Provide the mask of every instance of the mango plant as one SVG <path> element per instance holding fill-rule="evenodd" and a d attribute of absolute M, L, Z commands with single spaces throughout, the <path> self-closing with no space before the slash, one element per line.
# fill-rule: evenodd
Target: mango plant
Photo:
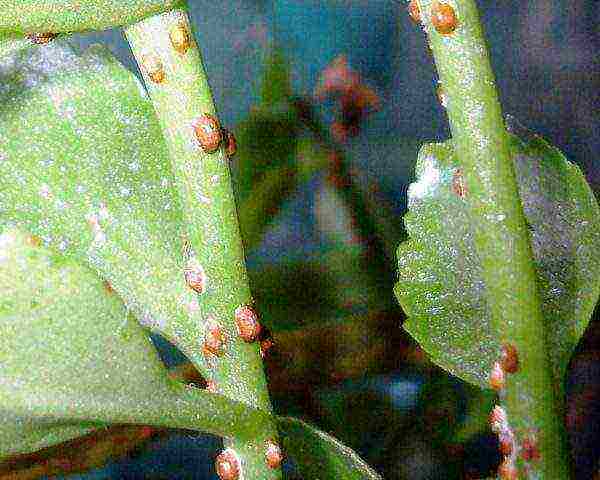
<path fill-rule="evenodd" d="M 274 148 L 282 158 L 314 148 L 295 135 L 300 119 L 329 153 L 311 155 L 318 161 L 300 167 L 287 160 L 259 179 L 249 170 L 239 183 L 237 207 L 229 167 L 237 148 L 235 136 L 220 124 L 185 1 L 115 0 L 0 1 L 0 344 L 0 457 L 23 455 L 100 432 L 115 424 L 192 430 L 221 436 L 225 448 L 215 459 L 215 470 L 222 480 L 282 479 L 282 461 L 290 459 L 304 479 L 374 479 L 382 477 L 341 441 L 299 418 L 274 413 L 263 365 L 271 340 L 252 297 L 244 252 L 264 232 L 266 214 L 288 194 L 294 182 L 340 155 L 317 124 L 305 102 L 292 96 L 288 84 L 272 69 L 274 89 L 263 92 L 266 105 L 286 112 L 255 111 L 255 124 L 264 130 L 279 128 L 286 141 Z M 498 478 L 568 479 L 569 463 L 563 424 L 565 371 L 571 355 L 588 322 L 600 291 L 600 211 L 584 176 L 558 150 L 502 114 L 474 0 L 412 0 L 409 11 L 427 33 L 441 81 L 452 134 L 447 142 L 422 146 L 417 162 L 417 180 L 409 189 L 409 211 L 404 221 L 409 238 L 397 251 L 399 277 L 393 292 L 409 317 L 404 326 L 437 365 L 474 386 L 495 391 L 498 399 L 490 414 L 490 426 L 498 436 L 502 457 Z M 122 27 L 141 72 L 143 84 L 101 46 L 80 53 L 64 39 L 69 33 Z M 168 372 L 150 341 L 150 333 L 161 335 L 183 353 L 203 380 L 202 388 Z M 346 169 L 335 170 L 348 202 L 355 204 L 361 229 L 380 231 L 382 253 L 395 237 L 384 223 L 368 222 L 373 208 L 359 200 Z M 240 168 L 260 169 L 269 159 L 254 158 Z M 238 140 L 252 142 L 249 133 Z"/>

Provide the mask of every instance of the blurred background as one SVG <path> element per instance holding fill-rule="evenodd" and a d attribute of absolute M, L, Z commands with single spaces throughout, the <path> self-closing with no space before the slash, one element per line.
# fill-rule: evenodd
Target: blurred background
<path fill-rule="evenodd" d="M 191 1 L 192 17 L 222 123 L 235 132 L 239 151 L 231 163 L 254 297 L 275 342 L 265 362 L 276 411 L 306 418 L 353 448 L 386 479 L 470 479 L 492 477 L 499 458 L 495 438 L 486 426 L 494 395 L 477 390 L 437 369 L 401 329 L 403 314 L 393 297 L 396 246 L 405 237 L 402 220 L 418 148 L 422 143 L 446 139 L 449 134 L 446 115 L 437 97 L 437 78 L 423 31 L 407 16 L 406 3 L 392 0 L 229 0 L 221 2 Z M 598 2 L 591 0 L 506 0 L 502 2 L 480 0 L 480 8 L 505 113 L 514 115 L 523 125 L 545 137 L 581 167 L 596 192 L 600 184 L 600 164 L 593 162 L 599 146 Z M 219 439 L 186 432 L 118 427 L 48 452 L 42 468 L 23 470 L 21 478 L 86 479 L 217 479 L 211 462 L 220 448 Z M 577 480 L 594 478 L 600 455 L 600 332 L 596 315 L 571 365 L 567 419 Z M 137 68 L 120 30 L 73 37 L 78 44 L 104 43 L 137 75 Z M 166 362 L 193 382 L 194 376 L 182 357 L 160 338 L 154 339 Z M 293 464 L 287 464 L 287 478 L 296 479 Z M 96 466 L 86 474 L 77 473 L 89 463 Z"/>

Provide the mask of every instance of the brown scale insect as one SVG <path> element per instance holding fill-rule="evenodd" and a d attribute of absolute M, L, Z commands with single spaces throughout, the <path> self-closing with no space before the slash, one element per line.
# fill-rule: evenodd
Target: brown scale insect
<path fill-rule="evenodd" d="M 57 37 L 57 34 L 49 32 L 42 33 L 37 33 L 27 34 L 26 37 L 33 43 L 39 45 L 43 45 L 47 44 L 55 38 Z"/>
<path fill-rule="evenodd" d="M 511 455 L 513 448 L 513 440 L 511 435 L 507 433 L 501 433 L 499 436 L 499 448 L 502 455 L 507 456 Z"/>
<path fill-rule="evenodd" d="M 266 445 L 265 458 L 267 466 L 272 469 L 279 469 L 283 460 L 283 455 L 280 447 L 276 443 L 271 440 L 269 440 Z"/>
<path fill-rule="evenodd" d="M 216 472 L 221 480 L 238 480 L 240 476 L 240 464 L 237 456 L 234 451 L 230 449 L 226 449 L 217 456 L 215 463 Z"/>
<path fill-rule="evenodd" d="M 185 24 L 179 23 L 170 30 L 169 35 L 170 42 L 172 46 L 178 53 L 183 55 L 187 52 L 191 45 L 191 38 L 190 33 Z"/>
<path fill-rule="evenodd" d="M 421 23 L 421 16 L 419 6 L 416 0 L 412 0 L 409 2 L 408 9 L 409 15 L 413 22 L 417 23 Z"/>
<path fill-rule="evenodd" d="M 254 310 L 249 305 L 242 305 L 235 310 L 235 321 L 239 335 L 246 343 L 251 343 L 257 340 L 261 332 L 261 326 L 258 320 L 258 317 Z"/>
<path fill-rule="evenodd" d="M 501 480 L 516 480 L 519 478 L 517 469 L 510 459 L 505 459 L 498 468 L 498 475 Z"/>
<path fill-rule="evenodd" d="M 208 380 L 206 383 L 206 390 L 212 393 L 216 393 L 217 391 L 217 383 L 213 380 Z"/>
<path fill-rule="evenodd" d="M 148 76 L 152 82 L 157 83 L 162 83 L 166 77 L 163 65 L 160 59 L 156 55 L 147 55 L 142 58 L 141 66 Z"/>
<path fill-rule="evenodd" d="M 464 177 L 463 173 L 461 169 L 457 169 L 453 174 L 452 185 L 452 190 L 455 194 L 461 198 L 465 198 L 467 191 L 466 183 Z"/>
<path fill-rule="evenodd" d="M 502 407 L 496 405 L 493 409 L 489 416 L 489 423 L 492 431 L 496 433 L 500 433 L 506 424 L 507 422 L 506 413 Z"/>
<path fill-rule="evenodd" d="M 497 391 L 502 390 L 505 385 L 505 376 L 504 371 L 501 366 L 499 362 L 495 362 L 489 377 L 489 383 L 492 388 Z"/>
<path fill-rule="evenodd" d="M 524 461 L 537 461 L 540 459 L 541 455 L 538 448 L 535 438 L 527 436 L 523 440 L 521 446 L 520 454 Z"/>
<path fill-rule="evenodd" d="M 432 24 L 438 33 L 445 35 L 453 33 L 457 27 L 457 17 L 454 8 L 450 5 L 446 3 L 441 3 L 436 1 L 432 6 L 431 13 L 431 20 Z"/>
<path fill-rule="evenodd" d="M 513 374 L 519 371 L 519 363 L 518 352 L 516 348 L 513 344 L 503 344 L 500 357 L 500 363 L 503 370 L 508 373 Z"/>
<path fill-rule="evenodd" d="M 222 140 L 222 132 L 218 120 L 213 116 L 209 114 L 203 114 L 194 121 L 192 125 L 196 137 L 202 149 L 207 153 L 214 153 L 219 147 Z"/>
<path fill-rule="evenodd" d="M 35 235 L 28 235 L 25 239 L 25 241 L 29 246 L 34 247 L 39 247 L 42 245 L 42 241 L 40 237 Z"/>
<path fill-rule="evenodd" d="M 203 349 L 204 353 L 216 356 L 221 356 L 224 352 L 225 337 L 222 330 L 220 326 L 216 324 L 212 324 L 207 327 L 204 340 Z"/>
<path fill-rule="evenodd" d="M 228 130 L 224 130 L 224 136 L 226 139 L 226 145 L 227 143 L 226 152 L 228 156 L 228 157 L 232 157 L 236 154 L 237 150 L 237 142 L 232 132 Z"/>
<path fill-rule="evenodd" d="M 188 259 L 184 268 L 184 276 L 187 286 L 201 295 L 205 291 L 207 283 L 206 275 L 202 267 L 194 257 Z"/>

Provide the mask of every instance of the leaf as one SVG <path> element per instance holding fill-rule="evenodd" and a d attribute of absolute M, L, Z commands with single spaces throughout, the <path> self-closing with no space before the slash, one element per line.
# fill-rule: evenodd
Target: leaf
<path fill-rule="evenodd" d="M 101 398 L 116 391 L 139 401 L 158 395 L 173 397 L 166 372 L 146 334 L 128 314 L 117 296 L 109 293 L 94 273 L 31 244 L 33 238 L 12 230 L 0 235 L 0 377 L 0 416 L 2 427 L 0 434 L 0 456 L 33 451 L 84 434 L 103 425 L 91 422 L 73 422 L 66 418 L 57 418 L 50 415 L 39 418 L 23 416 L 16 408 L 15 396 L 30 391 L 37 393 L 32 403 L 44 403 L 44 397 L 58 390 L 70 397 L 72 402 L 79 401 L 83 393 Z"/>
<path fill-rule="evenodd" d="M 433 361 L 451 373 L 479 386 L 487 387 L 487 376 L 500 348 L 491 328 L 486 292 L 472 236 L 474 220 L 470 216 L 463 198 L 458 162 L 454 155 L 451 143 L 425 145 L 420 151 L 417 166 L 417 181 L 409 188 L 409 212 L 404 219 L 411 239 L 398 247 L 399 280 L 395 288 L 396 296 L 409 317 L 404 326 L 431 356 Z M 600 287 L 600 216 L 597 203 L 580 170 L 566 160 L 560 152 L 540 138 L 520 131 L 521 139 L 511 134 L 511 149 L 523 207 L 531 232 L 531 239 L 540 290 L 553 371 L 557 384 L 561 385 L 569 359 L 590 318 Z"/>
<path fill-rule="evenodd" d="M 83 54 L 76 53 L 62 40 L 43 46 L 25 46 L 4 57 L 0 69 L 0 228 L 16 225 L 42 238 L 44 244 L 68 257 L 87 263 L 116 290 L 141 323 L 161 333 L 179 347 L 198 366 L 202 367 L 199 340 L 201 320 L 194 311 L 198 296 L 185 286 L 183 270 L 182 216 L 162 135 L 151 104 L 142 85 L 104 49 L 92 48 Z"/>
<path fill-rule="evenodd" d="M 266 62 L 261 89 L 261 103 L 266 106 L 272 107 L 287 101 L 291 98 L 292 90 L 290 79 L 290 67 L 283 53 L 280 49 L 273 49 Z"/>
<path fill-rule="evenodd" d="M 298 419 L 287 417 L 278 417 L 278 429 L 284 450 L 296 463 L 303 478 L 324 480 L 331 479 L 357 480 L 362 479 L 382 479 L 382 477 L 373 470 L 353 451 L 329 435 Z"/>
<path fill-rule="evenodd" d="M 0 456 L 31 452 L 81 435 L 104 424 L 143 424 L 165 427 L 199 430 L 222 436 L 248 437 L 256 434 L 268 421 L 268 414 L 222 396 L 202 390 L 186 387 L 171 380 L 149 339 L 147 334 L 124 307 L 118 297 L 107 290 L 105 285 L 91 270 L 35 244 L 37 239 L 10 229 L 0 236 L 0 394 Z"/>

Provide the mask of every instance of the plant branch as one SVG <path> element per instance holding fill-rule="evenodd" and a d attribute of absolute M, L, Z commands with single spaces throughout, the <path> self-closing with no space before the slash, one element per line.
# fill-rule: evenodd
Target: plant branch
<path fill-rule="evenodd" d="M 207 361 L 214 375 L 210 380 L 215 390 L 224 395 L 270 413 L 271 409 L 266 382 L 257 342 L 247 343 L 238 335 L 235 319 L 237 309 L 252 304 L 228 163 L 222 143 L 210 144 L 220 134 L 220 127 L 206 122 L 207 114 L 216 119 L 214 103 L 199 51 L 191 32 L 186 8 L 182 7 L 147 19 L 126 29 L 126 34 L 144 77 L 166 141 L 183 211 L 191 254 L 196 261 L 195 270 L 200 282 L 196 289 L 199 293 L 199 311 L 205 325 L 199 325 L 198 344 L 200 350 L 203 337 Z M 271 468 L 265 464 L 265 442 L 276 438 L 276 426 L 270 421 L 265 419 L 267 427 L 249 441 L 226 441 L 241 459 L 244 480 L 280 478 L 280 470 Z"/>
<path fill-rule="evenodd" d="M 529 235 L 521 204 L 502 113 L 475 0 L 454 0 L 449 4 L 419 0 L 421 18 L 427 32 L 444 92 L 447 98 L 447 109 L 455 151 L 463 169 L 469 207 L 472 213 L 476 249 L 481 261 L 493 324 L 501 343 L 515 345 L 520 367 L 518 373 L 506 375 L 506 383 L 499 393 L 505 407 L 508 422 L 517 442 L 515 450 L 522 453 L 518 460 L 513 454 L 508 459 L 522 466 L 526 442 L 535 441 L 541 457 L 529 463 L 527 478 L 562 479 L 569 477 L 562 422 L 562 401 L 555 392 L 544 334 L 544 326 Z"/>

